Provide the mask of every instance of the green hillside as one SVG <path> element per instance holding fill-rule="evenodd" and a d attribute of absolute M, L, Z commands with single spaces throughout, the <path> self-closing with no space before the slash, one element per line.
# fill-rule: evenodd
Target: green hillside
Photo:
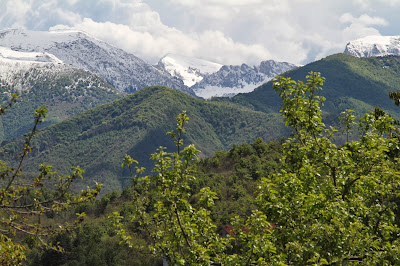
<path fill-rule="evenodd" d="M 186 133 L 185 144 L 194 143 L 202 152 L 202 156 L 211 155 L 217 150 L 230 148 L 233 144 L 253 141 L 258 137 L 262 137 L 264 141 L 280 138 L 288 135 L 288 131 L 284 127 L 279 114 L 268 114 L 251 110 L 233 103 L 223 103 L 209 102 L 194 98 L 176 90 L 163 87 L 150 87 L 116 101 L 89 110 L 55 125 L 49 126 L 37 135 L 33 144 L 34 150 L 24 169 L 28 171 L 34 171 L 40 163 L 45 163 L 56 166 L 57 170 L 61 172 L 67 172 L 71 166 L 79 166 L 86 170 L 86 180 L 91 183 L 93 179 L 105 184 L 105 192 L 120 188 L 130 182 L 127 170 L 120 167 L 125 154 L 131 155 L 150 171 L 149 155 L 162 145 L 171 149 L 175 147 L 166 132 L 174 129 L 176 125 L 176 116 L 185 109 L 190 119 Z M 7 143 L 3 148 L 8 153 L 14 154 L 21 147 L 22 141 Z"/>
<path fill-rule="evenodd" d="M 16 93 L 21 97 L 13 107 L 0 117 L 0 142 L 4 140 L 11 139 L 25 134 L 29 128 L 33 126 L 33 114 L 34 110 L 46 105 L 49 112 L 46 122 L 41 125 L 42 127 L 59 122 L 67 118 L 94 107 L 123 97 L 124 94 L 117 91 L 110 85 L 95 75 L 86 71 L 66 66 L 62 68 L 46 72 L 42 70 L 32 70 L 21 77 L 14 80 L 13 84 L 0 80 L 0 102 L 7 102 L 11 93 Z"/>
<path fill-rule="evenodd" d="M 190 118 L 185 143 L 194 143 L 202 152 L 202 156 L 209 156 L 218 150 L 226 150 L 239 143 L 250 143 L 260 136 L 265 141 L 288 136 L 288 129 L 283 127 L 282 120 L 278 112 L 281 101 L 272 88 L 272 82 L 268 82 L 251 93 L 239 95 L 231 99 L 219 99 L 212 101 L 206 101 L 188 96 L 175 90 L 162 87 L 151 87 L 119 100 L 89 110 L 53 126 L 47 128 L 37 135 L 34 144 L 35 148 L 24 169 L 34 171 L 40 163 L 47 163 L 56 166 L 58 171 L 67 172 L 71 166 L 80 166 L 85 169 L 88 182 L 94 179 L 106 185 L 106 191 L 119 190 L 129 182 L 127 170 L 123 170 L 120 165 L 125 154 L 130 154 L 151 172 L 150 154 L 162 145 L 170 149 L 174 148 L 174 143 L 164 134 L 174 128 L 176 115 L 185 110 Z M 379 58 L 357 58 L 342 54 L 337 54 L 291 71 L 284 74 L 295 80 L 303 80 L 309 71 L 318 71 L 327 79 L 321 94 L 327 98 L 324 107 L 326 122 L 335 125 L 339 112 L 349 108 L 355 110 L 357 114 L 363 114 L 374 106 L 378 106 L 391 112 L 395 117 L 399 116 L 395 106 L 388 97 L 388 90 L 400 90 L 400 58 L 391 56 Z M 50 123 L 64 119 L 60 112 L 72 115 L 89 108 L 75 100 L 88 98 L 71 96 L 72 102 L 67 101 L 60 105 L 56 98 L 44 94 L 45 90 L 42 90 L 39 98 L 58 104 L 49 107 Z M 26 120 L 31 119 L 32 110 L 27 110 L 27 101 L 22 101 L 16 110 Z M 7 151 L 14 155 L 21 143 L 10 142 L 2 146 Z M 19 123 L 15 116 L 7 120 L 3 117 L 3 125 Z M 28 126 L 18 128 L 20 133 L 25 132 Z"/>
<path fill-rule="evenodd" d="M 393 56 L 364 58 L 358 58 L 343 54 L 335 54 L 320 60 L 287 72 L 283 76 L 290 77 L 294 80 L 304 80 L 306 75 L 311 71 L 318 72 L 326 79 L 321 95 L 327 98 L 323 111 L 337 114 L 345 109 L 353 109 L 359 114 L 363 114 L 374 106 L 377 106 L 390 112 L 396 116 L 397 111 L 393 103 L 388 97 L 388 90 L 400 90 L 400 57 Z M 281 101 L 279 97 L 274 91 L 272 87 L 272 80 L 248 94 L 241 94 L 234 97 L 232 101 L 248 106 L 256 110 L 266 112 L 278 112 Z"/>

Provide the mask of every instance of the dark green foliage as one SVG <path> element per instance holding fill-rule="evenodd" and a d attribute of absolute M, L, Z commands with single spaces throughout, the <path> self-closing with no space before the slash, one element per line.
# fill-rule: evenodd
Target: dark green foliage
<path fill-rule="evenodd" d="M 32 249 L 28 255 L 27 265 L 37 265 L 56 266 L 63 265 L 67 266 L 86 265 L 110 266 L 129 265 L 161 265 L 161 260 L 149 254 L 142 254 L 123 245 L 119 244 L 120 240 L 112 231 L 110 224 L 105 217 L 102 221 L 94 223 L 86 222 L 73 231 L 67 234 L 65 233 L 55 236 L 53 241 L 60 244 L 64 249 L 63 253 L 57 252 L 53 250 L 46 250 Z M 139 242 L 144 240 L 136 239 Z"/>
<path fill-rule="evenodd" d="M 75 210 L 63 215 L 56 215 L 49 219 L 55 219 L 54 223 L 60 219 L 65 220 L 72 219 L 75 213 L 86 212 L 85 222 L 77 229 L 67 234 L 62 234 L 54 237 L 54 243 L 59 242 L 65 253 L 60 253 L 49 250 L 39 250 L 31 245 L 27 260 L 30 265 L 87 265 L 95 262 L 99 265 L 156 265 L 161 263 L 161 257 L 148 254 L 143 254 L 141 250 L 129 249 L 124 244 L 119 244 L 119 240 L 110 226 L 111 221 L 107 218 L 113 211 L 118 210 L 122 216 L 126 218 L 123 222 L 129 225 L 127 229 L 133 237 L 133 241 L 138 245 L 145 244 L 145 237 L 140 233 L 142 229 L 135 223 L 130 224 L 130 217 L 137 208 L 132 201 L 136 188 L 132 185 L 124 188 L 121 193 L 113 192 L 107 193 L 100 199 L 80 204 Z M 237 145 L 228 151 L 217 151 L 213 157 L 200 160 L 195 167 L 194 179 L 190 183 L 192 197 L 190 201 L 194 203 L 198 201 L 198 194 L 201 188 L 209 187 L 216 192 L 218 197 L 212 210 L 211 215 L 215 224 L 220 225 L 230 224 L 230 220 L 236 213 L 246 218 L 255 207 L 256 187 L 259 181 L 258 176 L 256 179 L 244 177 L 243 172 L 250 173 L 253 168 L 260 169 L 259 176 L 266 176 L 276 172 L 279 167 L 279 160 L 282 154 L 282 145 L 279 141 L 263 142 L 259 137 L 254 143 Z M 250 165 L 241 165 L 242 159 L 252 161 Z M 89 252 L 94 255 L 85 256 Z M 157 197 L 153 192 L 152 197 Z M 148 208 L 149 212 L 154 210 Z M 214 162 L 218 160 L 218 165 Z"/>
<path fill-rule="evenodd" d="M 254 143 L 248 144 L 235 145 L 228 152 L 219 151 L 212 157 L 202 159 L 197 166 L 196 179 L 191 182 L 192 193 L 195 194 L 199 192 L 202 187 L 210 187 L 211 190 L 217 193 L 218 198 L 215 202 L 214 210 L 211 215 L 216 224 L 223 225 L 230 224 L 230 220 L 236 215 L 247 217 L 255 207 L 254 201 L 257 193 L 257 185 L 261 177 L 268 176 L 278 171 L 282 152 L 282 147 L 281 143 L 277 141 L 273 141 L 266 143 L 259 137 Z"/>

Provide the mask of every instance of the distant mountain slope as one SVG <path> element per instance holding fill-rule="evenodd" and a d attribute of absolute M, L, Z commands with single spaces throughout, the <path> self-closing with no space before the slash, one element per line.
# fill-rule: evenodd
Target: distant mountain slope
<path fill-rule="evenodd" d="M 400 55 L 400 36 L 368 36 L 363 38 L 362 38 L 349 42 L 346 46 L 344 53 L 347 54 L 358 57 L 372 57 L 392 55 Z"/>
<path fill-rule="evenodd" d="M 209 98 L 219 96 L 225 97 L 227 96 L 231 97 L 239 93 L 247 93 L 252 91 L 257 87 L 280 74 L 296 67 L 296 65 L 284 62 L 277 62 L 273 60 L 268 60 L 260 63 L 260 65 L 251 67 L 245 64 L 232 66 L 233 65 L 228 66 L 224 65 L 216 72 L 211 74 L 205 75 L 203 79 L 191 87 L 197 95 L 203 98 Z"/>
<path fill-rule="evenodd" d="M 4 140 L 16 137 L 26 133 L 33 123 L 33 114 L 34 110 L 46 104 L 49 111 L 48 117 L 43 125 L 49 125 L 63 120 L 78 113 L 96 106 L 122 97 L 124 94 L 117 91 L 110 85 L 92 73 L 64 64 L 53 55 L 45 53 L 27 52 L 21 52 L 13 51 L 8 48 L 0 47 L 0 90 L 1 94 L 0 99 L 3 102 L 7 102 L 11 93 L 16 93 L 20 95 L 20 99 L 13 107 L 0 117 L 0 142 Z"/>
<path fill-rule="evenodd" d="M 105 184 L 105 191 L 116 189 L 121 189 L 121 185 L 130 183 L 127 170 L 120 167 L 125 154 L 130 154 L 151 172 L 152 167 L 149 160 L 150 154 L 160 146 L 166 146 L 170 150 L 175 150 L 175 145 L 166 132 L 176 128 L 176 115 L 186 109 L 190 121 L 186 128 L 185 144 L 194 143 L 202 152 L 201 156 L 210 155 L 220 149 L 226 149 L 237 143 L 252 142 L 256 137 L 261 137 L 266 141 L 271 139 L 280 138 L 288 134 L 284 127 L 279 114 L 268 114 L 253 111 L 238 105 L 230 103 L 216 103 L 194 98 L 178 91 L 162 87 L 150 87 L 116 101 L 94 108 L 55 125 L 43 129 L 35 138 L 34 147 L 34 154 L 28 160 L 24 170 L 36 170 L 39 163 L 46 163 L 54 165 L 56 169 L 65 173 L 71 165 L 78 165 L 85 169 L 88 182 L 94 179 Z M 1 148 L 9 153 L 14 154 L 22 142 L 11 142 Z"/>
<path fill-rule="evenodd" d="M 76 31 L 53 31 L 47 32 L 18 29 L 0 31 L 0 46 L 10 47 L 14 50 L 22 51 L 47 52 L 53 54 L 67 64 L 90 71 L 96 74 L 111 84 L 120 91 L 134 92 L 148 86 L 160 85 L 167 86 L 183 91 L 189 94 L 194 95 L 192 91 L 179 79 L 172 77 L 169 73 L 160 70 L 133 55 L 94 38 L 82 32 Z"/>
<path fill-rule="evenodd" d="M 175 54 L 168 54 L 159 60 L 157 67 L 162 69 L 166 71 L 175 77 L 179 78 L 183 81 L 186 86 L 190 87 L 203 79 L 204 75 L 213 73 L 218 71 L 223 65 L 198 58 L 184 56 Z"/>
<path fill-rule="evenodd" d="M 378 106 L 387 110 L 398 116 L 399 110 L 388 97 L 388 90 L 400 90 L 400 57 L 393 56 L 365 58 L 357 58 L 349 55 L 341 54 L 336 54 L 285 73 L 284 76 L 290 77 L 294 80 L 305 80 L 306 75 L 311 71 L 320 72 L 326 79 L 321 95 L 326 97 L 327 99 L 323 108 L 324 111 L 336 114 L 348 108 L 356 110 L 360 115 L 374 106 Z M 272 88 L 272 80 L 250 93 L 237 95 L 232 100 L 233 102 L 240 103 L 259 111 L 268 112 L 278 112 L 281 101 L 279 97 Z"/>

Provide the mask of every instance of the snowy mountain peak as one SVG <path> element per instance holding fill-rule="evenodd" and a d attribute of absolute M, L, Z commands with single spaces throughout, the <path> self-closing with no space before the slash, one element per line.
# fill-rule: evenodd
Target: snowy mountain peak
<path fill-rule="evenodd" d="M 358 57 L 372 57 L 377 56 L 396 55 L 400 55 L 400 36 L 369 36 L 362 38 L 349 42 L 346 46 L 344 53 L 347 54 Z"/>
<path fill-rule="evenodd" d="M 60 30 L 54 31 L 33 31 L 21 29 L 12 29 L 0 31 L 0 46 L 8 47 L 15 51 L 36 52 L 44 52 L 52 54 L 64 62 L 78 68 L 84 69 L 96 74 L 111 84 L 119 91 L 134 92 L 148 86 L 162 85 L 183 91 L 191 95 L 194 95 L 193 91 L 184 85 L 183 81 L 177 78 L 172 76 L 167 72 L 159 69 L 147 63 L 141 59 L 133 55 L 95 38 L 81 31 Z"/>
<path fill-rule="evenodd" d="M 223 65 L 202 59 L 175 54 L 167 54 L 158 62 L 157 67 L 158 67 L 166 71 L 173 76 L 182 79 L 185 85 L 189 87 L 202 80 L 204 75 L 213 73 L 218 71 Z"/>

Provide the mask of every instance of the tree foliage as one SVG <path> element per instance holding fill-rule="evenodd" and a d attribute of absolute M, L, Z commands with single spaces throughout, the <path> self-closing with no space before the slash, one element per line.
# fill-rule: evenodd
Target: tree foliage
<path fill-rule="evenodd" d="M 318 96 L 325 80 L 318 73 L 310 72 L 306 82 L 295 82 L 289 78 L 279 77 L 273 82 L 283 101 L 281 108 L 285 123 L 293 129 L 292 136 L 284 143 L 280 171 L 268 174 L 261 179 L 256 203 L 260 210 L 255 210 L 247 217 L 235 217 L 231 222 L 235 228 L 227 238 L 219 237 L 216 233 L 217 227 L 210 217 L 210 208 L 218 196 L 207 187 L 201 190 L 198 198 L 200 207 L 196 208 L 189 202 L 190 193 L 189 180 L 194 179 L 191 169 L 191 162 L 198 151 L 191 145 L 182 150 L 181 135 L 184 131 L 185 114 L 179 115 L 177 132 L 168 133 L 177 144 L 178 152 L 168 153 L 161 149 L 151 157 L 155 160 L 154 175 L 141 178 L 135 183 L 136 189 L 134 200 L 135 210 L 131 221 L 144 230 L 149 237 L 149 252 L 167 258 L 172 264 L 237 264 L 241 265 L 258 264 L 349 264 L 356 263 L 379 264 L 395 264 L 400 255 L 399 231 L 400 215 L 398 210 L 400 185 L 400 174 L 397 154 L 399 149 L 399 132 L 396 121 L 377 107 L 358 120 L 360 139 L 337 146 L 332 140 L 338 131 L 331 127 L 327 128 L 323 122 L 321 108 L 326 98 Z M 354 116 L 350 110 L 343 114 L 341 121 L 348 135 L 356 124 Z M 130 244 L 130 237 L 124 230 L 123 217 L 114 212 L 114 222 L 122 239 Z M 126 156 L 125 163 L 129 165 L 137 162 Z M 138 173 L 143 171 L 138 167 Z"/>
<path fill-rule="evenodd" d="M 72 183 L 82 177 L 83 170 L 78 167 L 73 167 L 71 175 L 58 175 L 50 166 L 43 164 L 39 166 L 39 172 L 34 178 L 30 179 L 24 178 L 22 169 L 23 163 L 32 149 L 31 143 L 32 139 L 36 133 L 38 125 L 44 120 L 47 113 L 45 107 L 35 110 L 34 124 L 31 132 L 25 135 L 25 142 L 15 167 L 10 167 L 5 161 L 0 161 L 0 180 L 1 184 L 0 193 L 0 265 L 15 265 L 21 263 L 25 258 L 24 252 L 25 247 L 12 239 L 24 237 L 28 236 L 34 241 L 42 245 L 61 251 L 58 246 L 48 246 L 46 239 L 49 235 L 62 231 L 68 231 L 72 225 L 67 224 L 61 225 L 62 224 L 53 225 L 49 223 L 47 218 L 55 213 L 64 211 L 72 205 L 90 200 L 97 196 L 102 186 L 98 183 L 94 189 L 87 189 L 76 195 L 70 193 L 69 190 Z M 12 95 L 11 101 L 5 106 L 0 108 L 1 115 L 16 102 L 18 96 Z M 84 213 L 78 215 L 77 222 L 83 219 Z M 50 189 L 53 185 L 54 189 Z"/>
<path fill-rule="evenodd" d="M 162 146 L 156 153 L 152 154 L 152 158 L 155 162 L 154 175 L 144 177 L 135 182 L 136 189 L 133 201 L 136 208 L 131 218 L 132 222 L 137 223 L 138 227 L 142 229 L 149 238 L 149 246 L 141 247 L 149 252 L 163 257 L 171 263 L 181 265 L 185 264 L 200 265 L 216 263 L 223 264 L 244 264 L 270 261 L 274 259 L 274 248 L 269 240 L 270 226 L 265 217 L 260 211 L 254 210 L 250 217 L 244 220 L 237 216 L 232 222 L 235 233 L 224 239 L 217 234 L 217 226 L 213 222 L 210 216 L 210 210 L 217 198 L 216 193 L 212 192 L 209 187 L 203 187 L 198 195 L 198 202 L 199 208 L 195 208 L 189 203 L 190 191 L 189 180 L 194 179 L 192 163 L 199 151 L 192 145 L 183 148 L 182 135 L 185 131 L 184 125 L 188 120 L 186 113 L 181 113 L 177 119 L 177 131 L 168 133 L 177 145 L 177 151 L 172 153 L 165 152 Z M 119 234 L 123 240 L 131 246 L 136 245 L 131 241 L 131 236 L 127 235 L 121 222 L 123 218 L 119 213 L 115 212 L 112 216 Z M 124 164 L 130 165 L 138 162 L 126 155 Z M 138 174 L 144 171 L 140 168 L 136 168 Z"/>
<path fill-rule="evenodd" d="M 281 172 L 263 180 L 258 200 L 269 220 L 279 225 L 272 233 L 273 242 L 287 264 L 307 264 L 311 263 L 344 264 L 355 262 L 374 264 L 394 264 L 400 255 L 399 240 L 399 214 L 398 209 L 400 182 L 398 159 L 391 156 L 392 152 L 398 149 L 398 132 L 392 117 L 384 113 L 368 112 L 359 122 L 362 135 L 358 141 L 347 142 L 342 146 L 337 146 L 330 141 L 335 129 L 326 128 L 322 121 L 320 108 L 325 99 L 317 95 L 324 81 L 320 74 L 311 72 L 307 77 L 307 83 L 293 81 L 289 78 L 279 77 L 273 85 L 282 98 L 283 103 L 281 111 L 287 124 L 294 129 L 293 136 L 284 145 L 284 157 Z M 349 130 L 354 119 L 347 114 L 344 120 Z"/>

